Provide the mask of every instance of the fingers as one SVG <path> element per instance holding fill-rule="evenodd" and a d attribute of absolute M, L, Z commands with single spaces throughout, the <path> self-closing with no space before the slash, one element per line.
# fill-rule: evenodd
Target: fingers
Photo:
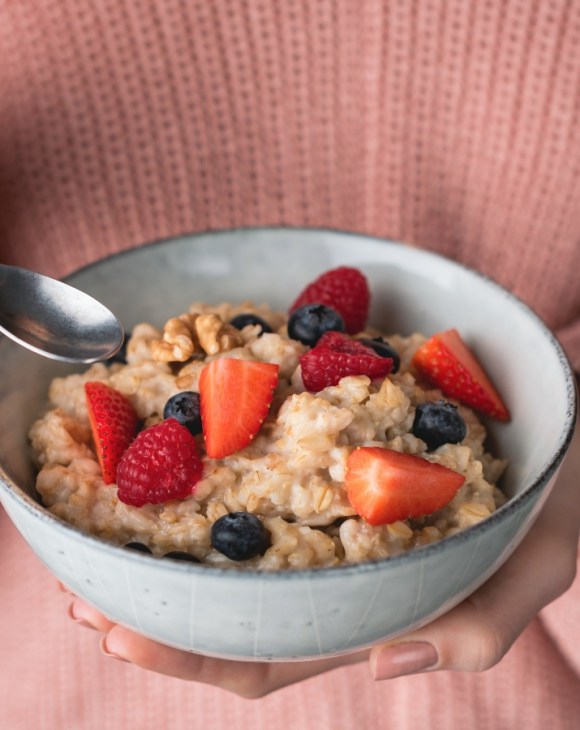
<path fill-rule="evenodd" d="M 237 662 L 222 662 L 160 644 L 139 635 L 121 626 L 115 626 L 109 629 L 100 646 L 106 654 L 132 663 L 144 669 L 181 679 L 202 682 L 230 690 L 244 696 L 251 696 L 257 686 L 265 685 L 265 674 L 267 667 L 260 665 L 243 666 Z"/>
<path fill-rule="evenodd" d="M 77 624 L 103 632 L 108 632 L 115 624 L 108 619 L 87 603 L 73 596 L 73 600 L 69 607 L 68 612 L 69 617 L 73 619 Z"/>
<path fill-rule="evenodd" d="M 302 662 L 278 663 L 234 661 L 202 656 L 165 646 L 145 638 L 119 626 L 115 626 L 107 634 L 101 646 L 105 652 L 146 669 L 177 678 L 209 684 L 235 693 L 240 696 L 251 699 L 262 697 L 280 688 L 344 665 L 362 661 L 368 659 L 368 650 L 347 656 Z"/>
<path fill-rule="evenodd" d="M 368 656 L 368 650 L 349 656 L 302 662 L 277 663 L 229 661 L 203 656 L 166 646 L 139 635 L 110 621 L 91 606 L 80 599 L 75 597 L 69 609 L 69 616 L 78 623 L 102 632 L 101 649 L 107 656 L 130 663 L 150 671 L 185 680 L 201 682 L 227 690 L 249 699 L 262 697 L 278 689 L 340 666 L 366 660 Z"/>

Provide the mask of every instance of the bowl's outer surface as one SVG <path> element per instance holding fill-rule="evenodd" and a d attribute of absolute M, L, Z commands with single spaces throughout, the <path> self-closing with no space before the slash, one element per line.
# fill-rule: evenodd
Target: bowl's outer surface
<path fill-rule="evenodd" d="M 59 579 L 114 620 L 165 643 L 214 656 L 260 660 L 293 660 L 348 652 L 424 624 L 454 606 L 488 578 L 502 564 L 520 542 L 547 496 L 574 430 L 576 392 L 573 375 L 558 343 L 530 310 L 488 279 L 438 256 L 395 243 L 331 231 L 287 229 L 258 229 L 196 235 L 142 247 L 86 268 L 68 281 L 99 299 L 117 314 L 127 329 L 144 320 L 161 326 L 168 317 L 186 310 L 192 301 L 264 301 L 285 310 L 305 284 L 323 271 L 339 265 L 354 265 L 365 271 L 373 292 L 371 323 L 389 332 L 428 334 L 455 326 L 474 349 L 507 401 L 513 416 L 511 424 L 488 424 L 493 449 L 511 460 L 504 484 L 511 501 L 483 523 L 432 546 L 383 561 L 339 568 L 273 573 L 226 571 L 136 554 L 82 534 L 46 512 L 36 503 L 27 431 L 46 403 L 46 390 L 52 377 L 69 374 L 74 368 L 40 358 L 5 340 L 0 345 L 3 376 L 0 388 L 0 501 L 30 546 Z"/>

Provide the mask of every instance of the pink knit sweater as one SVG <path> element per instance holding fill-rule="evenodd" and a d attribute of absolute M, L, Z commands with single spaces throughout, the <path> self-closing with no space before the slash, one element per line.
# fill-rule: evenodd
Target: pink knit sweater
<path fill-rule="evenodd" d="M 526 300 L 554 328 L 580 372 L 580 4 L 565 0 L 392 0 L 188 0 L 143 1 L 131 0 L 0 0 L 0 259 L 59 276 L 109 253 L 182 232 L 266 224 L 332 227 L 380 235 L 436 250 L 485 271 Z M 54 582 L 0 511 L 0 727 L 4 730 L 210 729 L 409 728 L 571 729 L 580 727 L 580 582 L 540 615 L 497 667 L 479 675 L 439 672 L 374 684 L 365 665 L 340 669 L 252 703 L 215 689 L 163 677 L 102 657 L 95 634 L 72 625 Z"/>

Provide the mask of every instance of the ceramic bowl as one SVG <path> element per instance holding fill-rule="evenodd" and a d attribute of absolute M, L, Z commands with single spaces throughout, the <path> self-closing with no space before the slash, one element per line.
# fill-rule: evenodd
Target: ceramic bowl
<path fill-rule="evenodd" d="M 260 229 L 197 235 L 149 245 L 105 260 L 70 277 L 69 282 L 100 299 L 118 315 L 128 330 L 140 320 L 160 324 L 195 300 L 267 301 L 275 308 L 287 309 L 297 292 L 320 272 L 339 265 L 358 266 L 368 277 L 373 294 L 371 322 L 386 331 L 430 333 L 455 326 L 471 344 L 508 403 L 513 417 L 509 424 L 487 423 L 494 452 L 510 460 L 502 485 L 510 499 L 484 522 L 432 545 L 389 559 L 355 565 L 274 573 L 242 572 L 156 559 L 81 533 L 45 511 L 36 498 L 27 431 L 44 406 L 50 378 L 68 373 L 74 368 L 36 356 L 5 339 L 0 345 L 1 378 L 0 391 L 0 500 L 33 551 L 64 584 L 112 619 L 162 643 L 213 656 L 261 661 L 304 659 L 346 653 L 425 624 L 458 603 L 479 586 L 508 558 L 530 527 L 550 491 L 573 432 L 576 410 L 574 377 L 561 348 L 544 324 L 520 301 L 487 278 L 436 255 L 395 243 L 342 233 L 316 230 Z"/>

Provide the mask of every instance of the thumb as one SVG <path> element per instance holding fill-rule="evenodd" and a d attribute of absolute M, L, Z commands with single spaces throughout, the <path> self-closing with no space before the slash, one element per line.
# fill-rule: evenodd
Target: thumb
<path fill-rule="evenodd" d="M 578 430 L 554 489 L 533 527 L 507 562 L 485 583 L 467 599 L 450 611 L 424 627 L 373 649 L 370 654 L 370 667 L 375 679 L 386 679 L 422 671 L 446 669 L 470 671 L 482 671 L 497 664 L 532 619 L 540 610 L 570 587 L 576 575 L 580 518 L 580 503 L 577 494 L 580 465 L 580 430 Z"/>
<path fill-rule="evenodd" d="M 553 521 L 548 517 L 536 525 L 505 565 L 481 587 L 458 606 L 429 624 L 415 631 L 372 649 L 370 656 L 370 668 L 375 679 L 386 679 L 422 671 L 446 669 L 469 671 L 483 671 L 497 664 L 535 615 L 545 606 L 565 591 L 572 583 L 576 572 L 577 530 L 563 530 L 560 520 L 560 530 L 554 530 Z"/>
<path fill-rule="evenodd" d="M 519 632 L 515 625 L 510 623 L 501 611 L 494 614 L 484 608 L 486 602 L 471 597 L 451 611 L 423 628 L 372 649 L 370 657 L 371 672 L 376 680 L 387 679 L 418 672 L 446 669 L 470 671 L 479 671 L 489 668 L 497 663 L 512 644 Z"/>

